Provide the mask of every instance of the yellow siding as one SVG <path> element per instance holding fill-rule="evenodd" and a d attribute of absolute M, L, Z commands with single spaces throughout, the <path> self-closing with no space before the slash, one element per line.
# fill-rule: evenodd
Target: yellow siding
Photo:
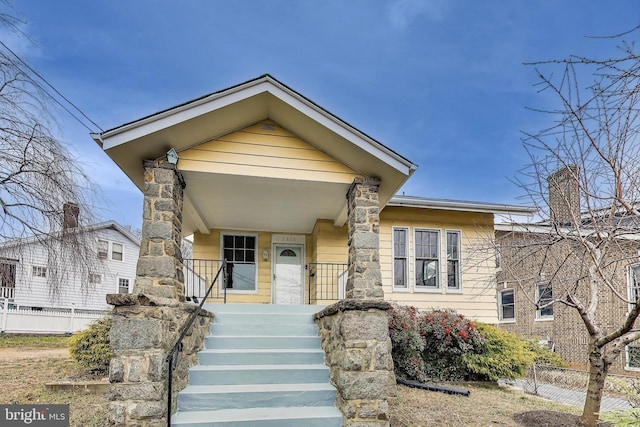
<path fill-rule="evenodd" d="M 224 174 L 317 181 L 344 183 L 351 183 L 358 174 L 345 165 L 317 149 L 279 126 L 275 122 L 267 120 L 180 152 L 180 170 L 187 171 L 208 172 Z"/>
<path fill-rule="evenodd" d="M 493 237 L 493 216 L 488 214 L 409 208 L 386 207 L 381 214 L 380 233 L 380 262 L 385 298 L 387 300 L 415 306 L 421 309 L 453 309 L 466 316 L 489 323 L 497 323 L 497 316 L 495 289 L 495 265 L 493 256 L 480 248 L 487 248 L 486 240 Z M 436 229 L 440 231 L 441 250 L 440 289 L 436 292 L 422 292 L 414 290 L 413 247 L 413 231 L 417 228 Z M 330 220 L 318 220 L 311 235 L 306 235 L 306 262 L 333 263 L 348 263 L 347 226 L 335 227 Z M 271 257 L 272 232 L 238 232 L 242 234 L 258 234 L 258 294 L 228 294 L 228 303 L 271 303 L 271 260 L 262 261 L 262 249 L 267 248 Z M 409 290 L 402 292 L 392 289 L 392 230 L 393 226 L 409 228 Z M 460 231 L 462 248 L 461 259 L 462 291 L 447 291 L 446 286 L 446 243 L 444 238 L 446 230 Z M 206 235 L 198 233 L 194 235 L 194 258 L 220 259 L 220 230 L 211 230 L 211 234 Z M 308 281 L 305 276 L 305 289 Z M 223 231 L 232 233 L 232 229 Z"/>
<path fill-rule="evenodd" d="M 347 263 L 348 259 L 347 234 L 347 226 L 339 227 L 335 227 L 332 221 L 326 220 L 318 220 L 315 226 L 312 234 L 313 240 L 312 247 L 313 245 L 313 262 L 330 263 Z"/>
<path fill-rule="evenodd" d="M 381 212 L 380 237 L 380 260 L 385 299 L 415 306 L 421 309 L 453 309 L 466 316 L 488 323 L 497 323 L 495 287 L 495 262 L 492 254 L 486 253 L 486 239 L 492 239 L 493 219 L 492 214 L 409 208 L 387 207 Z M 440 290 L 427 292 L 414 289 L 415 275 L 413 258 L 414 252 L 414 230 L 419 228 L 434 229 L 440 231 Z M 406 227 L 409 231 L 408 259 L 409 263 L 409 291 L 400 291 L 392 289 L 393 260 L 392 227 Z M 461 232 L 461 272 L 462 292 L 446 290 L 446 246 L 445 233 L 448 230 Z"/>

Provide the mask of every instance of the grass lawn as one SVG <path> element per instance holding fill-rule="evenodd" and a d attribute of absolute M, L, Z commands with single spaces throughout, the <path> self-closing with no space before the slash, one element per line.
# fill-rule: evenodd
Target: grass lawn
<path fill-rule="evenodd" d="M 70 404 L 70 425 L 74 427 L 103 427 L 108 425 L 107 418 L 108 398 L 106 394 L 89 394 L 82 391 L 50 391 L 45 388 L 45 382 L 66 381 L 87 377 L 87 372 L 73 360 L 67 357 L 55 357 L 37 356 L 30 358 L 29 352 L 14 352 L 18 349 L 58 349 L 66 347 L 68 337 L 46 337 L 8 336 L 0 335 L 0 403 L 5 404 Z M 4 357 L 10 352 L 11 356 Z"/>
<path fill-rule="evenodd" d="M 12 335 L 0 334 L 0 348 L 12 348 L 16 347 L 35 348 L 64 348 L 68 346 L 69 336 L 55 336 L 33 335 Z"/>
<path fill-rule="evenodd" d="M 392 427 L 410 427 L 463 426 L 494 427 L 498 426 L 521 427 L 531 427 L 546 426 L 553 427 L 574 426 L 580 412 L 579 408 L 567 406 L 526 394 L 519 390 L 487 384 L 454 384 L 453 387 L 471 390 L 469 397 L 422 390 L 398 385 L 395 396 L 389 400 Z"/>

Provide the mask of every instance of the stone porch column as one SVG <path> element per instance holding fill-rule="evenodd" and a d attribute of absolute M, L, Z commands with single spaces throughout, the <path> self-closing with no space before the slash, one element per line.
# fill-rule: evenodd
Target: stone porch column
<path fill-rule="evenodd" d="M 186 186 L 183 176 L 176 166 L 163 160 L 155 161 L 143 161 L 144 171 L 144 197 L 142 238 L 135 282 L 134 293 L 158 296 L 164 298 L 171 298 L 183 302 L 184 296 L 183 262 L 180 247 L 182 236 L 183 191 Z"/>
<path fill-rule="evenodd" d="M 384 301 L 379 260 L 379 207 L 378 190 L 380 181 L 368 178 L 356 178 L 347 192 L 348 214 L 348 276 L 346 290 L 346 299 L 328 307 L 315 315 L 326 356 L 327 363 L 331 370 L 331 381 L 338 390 L 337 405 L 342 412 L 345 427 L 389 427 L 388 397 L 395 384 L 387 315 L 389 303 Z"/>
<path fill-rule="evenodd" d="M 107 296 L 107 303 L 114 305 L 110 341 L 113 354 L 109 369 L 110 387 L 109 422 L 110 426 L 165 427 L 167 423 L 168 365 L 166 358 L 175 343 L 180 331 L 196 308 L 193 304 L 184 304 L 182 258 L 180 250 L 184 180 L 178 169 L 164 160 L 144 161 L 144 200 L 142 238 L 133 294 L 113 294 Z M 189 367 L 196 363 L 196 352 L 201 349 L 204 337 L 208 330 L 212 315 L 207 312 L 202 312 L 183 342 L 184 348 L 179 354 L 177 366 L 174 372 L 172 408 L 175 406 L 177 392 L 186 385 Z"/>
<path fill-rule="evenodd" d="M 347 298 L 364 299 L 383 299 L 384 295 L 382 287 L 379 259 L 379 205 L 378 192 L 380 181 L 372 178 L 356 178 L 347 192 L 348 224 L 348 276 L 345 293 Z"/>

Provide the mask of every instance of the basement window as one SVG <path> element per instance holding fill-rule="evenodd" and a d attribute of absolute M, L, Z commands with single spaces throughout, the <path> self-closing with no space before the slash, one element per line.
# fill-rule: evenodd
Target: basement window
<path fill-rule="evenodd" d="M 629 370 L 640 371 L 640 345 L 626 345 L 626 369 Z"/>

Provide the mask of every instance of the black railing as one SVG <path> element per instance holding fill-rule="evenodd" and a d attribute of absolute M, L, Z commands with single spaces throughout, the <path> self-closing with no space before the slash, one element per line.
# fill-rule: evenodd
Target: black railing
<path fill-rule="evenodd" d="M 214 277 L 196 309 L 190 316 L 183 326 L 176 342 L 172 349 L 167 356 L 165 360 L 168 364 L 168 379 L 167 422 L 167 426 L 170 427 L 171 423 L 172 403 L 172 376 L 178 362 L 178 356 L 183 347 L 182 341 L 186 335 L 201 311 L 206 299 L 210 294 L 213 288 L 216 284 L 221 274 L 224 277 L 222 283 L 226 283 L 226 261 L 222 261 Z M 225 293 L 225 301 L 226 299 L 226 291 Z"/>
<path fill-rule="evenodd" d="M 325 301 L 332 301 L 344 299 L 344 290 L 346 285 L 347 273 L 347 264 L 337 263 L 308 263 L 308 303 L 312 304 Z"/>
<path fill-rule="evenodd" d="M 207 290 L 208 285 L 210 284 L 223 262 L 222 260 L 196 259 L 183 259 L 183 265 L 184 283 L 185 287 L 184 292 L 186 299 L 198 303 L 199 299 L 203 299 Z M 211 298 L 222 298 L 224 303 L 226 303 L 226 282 L 222 282 L 207 295 Z"/>

